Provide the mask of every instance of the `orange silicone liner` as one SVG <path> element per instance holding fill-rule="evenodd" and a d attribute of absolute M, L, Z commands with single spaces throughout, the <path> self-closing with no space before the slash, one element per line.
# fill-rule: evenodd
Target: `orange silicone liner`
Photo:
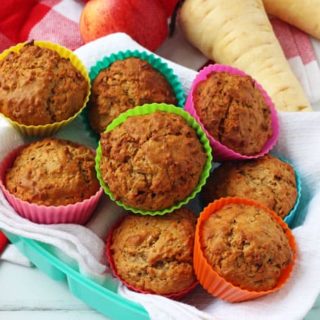
<path fill-rule="evenodd" d="M 195 236 L 194 255 L 194 267 L 196 275 L 203 288 L 214 296 L 230 302 L 239 302 L 253 299 L 275 292 L 285 285 L 290 276 L 294 266 L 296 258 L 296 243 L 290 229 L 276 213 L 264 206 L 252 200 L 237 198 L 222 198 L 209 204 L 201 213 L 197 223 Z M 283 229 L 288 239 L 291 248 L 293 252 L 293 258 L 291 262 L 282 273 L 275 288 L 263 291 L 250 291 L 234 285 L 226 280 L 217 273 L 208 262 L 204 254 L 201 242 L 201 235 L 204 223 L 210 216 L 226 205 L 231 203 L 238 204 L 243 204 L 260 208 L 269 213 L 273 218 Z"/>
<path fill-rule="evenodd" d="M 106 242 L 106 254 L 107 260 L 109 263 L 110 268 L 114 276 L 120 280 L 125 286 L 134 291 L 137 292 L 145 294 L 156 294 L 156 293 L 150 290 L 144 290 L 137 287 L 135 287 L 122 278 L 117 271 L 117 269 L 113 258 L 111 249 L 113 232 L 117 229 L 126 218 L 128 216 L 121 217 L 114 225 L 108 234 Z M 199 283 L 198 281 L 195 281 L 188 287 L 178 292 L 177 292 L 170 293 L 166 294 L 161 295 L 172 299 L 178 300 L 181 299 L 185 296 L 196 287 Z"/>

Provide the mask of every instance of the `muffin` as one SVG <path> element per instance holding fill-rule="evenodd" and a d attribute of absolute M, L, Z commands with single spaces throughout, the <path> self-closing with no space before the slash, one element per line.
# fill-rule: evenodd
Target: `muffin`
<path fill-rule="evenodd" d="M 270 108 L 267 105 L 261 92 L 256 86 L 254 80 L 249 76 L 244 76 L 233 74 L 226 72 L 213 72 L 208 76 L 206 80 L 201 81 L 195 88 L 193 92 L 193 97 L 194 107 L 198 116 L 205 128 L 211 136 L 222 144 L 235 151 L 241 154 L 248 155 L 253 155 L 259 153 L 263 148 L 272 135 L 272 125 Z"/>
<path fill-rule="evenodd" d="M 193 266 L 193 249 L 195 226 L 196 219 L 192 212 L 185 208 L 181 208 L 167 215 L 154 217 L 148 216 L 127 216 L 113 231 L 109 238 L 108 249 L 109 251 L 108 256 L 115 274 L 130 288 L 141 292 L 168 295 L 180 294 L 195 286 L 196 282 Z"/>
<path fill-rule="evenodd" d="M 282 218 L 288 215 L 295 205 L 297 198 L 297 188 L 295 174 L 294 170 L 291 165 L 271 155 L 266 155 L 261 158 L 238 162 L 233 161 L 222 163 L 221 166 L 214 170 L 203 190 L 202 197 L 205 205 L 219 198 L 226 197 L 234 197 L 249 198 L 258 201 L 277 213 Z"/>
<path fill-rule="evenodd" d="M 47 138 L 40 141 L 33 142 L 22 149 L 18 154 L 11 167 L 8 168 L 4 179 L 4 183 L 8 191 L 16 197 L 24 201 L 34 204 L 48 206 L 64 206 L 84 201 L 97 193 L 99 189 L 99 183 L 96 177 L 94 166 L 95 162 L 95 152 L 87 147 L 69 141 L 52 138 Z"/>
<path fill-rule="evenodd" d="M 120 201 L 125 205 L 142 210 L 155 211 L 169 208 L 190 195 L 198 184 L 207 160 L 207 155 L 195 131 L 182 116 L 171 112 L 155 111 L 149 114 L 130 116 L 122 123 L 110 131 L 102 134 L 100 141 L 102 155 L 99 165 L 103 182 L 107 185 L 114 199 Z M 147 110 L 148 106 L 134 109 L 133 111 L 141 110 Z"/>
<path fill-rule="evenodd" d="M 130 57 L 123 60 L 118 60 L 114 62 L 107 68 L 101 70 L 96 78 L 92 81 L 92 93 L 89 106 L 89 121 L 92 128 L 98 134 L 102 133 L 111 122 L 121 113 L 131 108 L 148 103 L 157 102 L 162 102 L 170 104 L 176 104 L 177 102 L 173 89 L 163 74 L 162 74 L 146 61 L 135 57 Z"/>
<path fill-rule="evenodd" d="M 84 105 L 88 91 L 88 82 L 82 74 L 73 65 L 69 59 L 61 57 L 57 52 L 48 48 L 37 46 L 33 41 L 26 44 L 17 52 L 12 51 L 6 57 L 0 61 L 0 112 L 10 119 L 22 125 L 33 126 L 52 124 L 66 120 L 75 115 Z"/>
<path fill-rule="evenodd" d="M 201 236 L 204 254 L 210 266 L 222 277 L 235 286 L 251 291 L 264 291 L 273 289 L 277 284 L 282 273 L 289 265 L 293 259 L 293 253 L 284 230 L 273 218 L 270 214 L 261 207 L 240 203 L 230 203 L 225 205 L 214 213 L 204 222 Z"/>

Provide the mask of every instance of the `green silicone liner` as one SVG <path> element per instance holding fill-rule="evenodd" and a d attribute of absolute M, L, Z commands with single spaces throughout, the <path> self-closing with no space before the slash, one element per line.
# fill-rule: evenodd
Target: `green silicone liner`
<path fill-rule="evenodd" d="M 105 132 L 111 131 L 118 126 L 126 121 L 126 119 L 130 117 L 150 114 L 156 111 L 161 111 L 180 115 L 196 132 L 207 156 L 207 160 L 197 186 L 189 196 L 172 207 L 158 211 L 143 210 L 128 206 L 119 201 L 115 201 L 113 196 L 108 187 L 104 182 L 101 175 L 100 164 L 102 153 L 100 141 L 96 153 L 96 168 L 97 176 L 103 189 L 108 196 L 120 206 L 127 210 L 144 215 L 163 215 L 178 209 L 193 199 L 198 194 L 205 183 L 210 173 L 212 158 L 212 150 L 209 141 L 199 125 L 194 118 L 181 108 L 172 105 L 164 104 L 158 104 L 155 103 L 151 104 L 146 104 L 142 106 L 138 106 L 125 112 L 120 115 L 107 127 Z"/>
<path fill-rule="evenodd" d="M 94 66 L 92 66 L 89 72 L 89 77 L 92 83 L 96 77 L 97 77 L 101 70 L 108 68 L 112 63 L 119 60 L 123 60 L 130 57 L 134 57 L 139 58 L 146 61 L 150 64 L 164 76 L 171 86 L 178 102 L 178 106 L 183 108 L 185 101 L 185 94 L 182 85 L 180 81 L 172 69 L 164 62 L 153 54 L 143 51 L 133 50 L 135 51 L 128 50 L 126 51 L 121 51 L 110 55 L 97 62 Z M 85 125 L 86 130 L 89 132 L 90 137 L 94 138 L 97 142 L 99 140 L 99 136 L 92 130 L 88 121 L 88 111 L 86 107 L 82 112 L 81 116 Z"/>

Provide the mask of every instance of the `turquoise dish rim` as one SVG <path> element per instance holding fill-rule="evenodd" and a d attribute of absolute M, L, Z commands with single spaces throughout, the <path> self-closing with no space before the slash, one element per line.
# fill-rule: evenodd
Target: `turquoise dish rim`
<path fill-rule="evenodd" d="M 69 266 L 47 250 L 43 243 L 30 239 L 15 235 L 3 230 L 8 239 L 40 270 L 52 279 L 58 281 L 64 281 L 66 284 L 70 293 L 94 309 L 110 319 L 125 320 L 129 318 L 133 320 L 150 320 L 148 312 L 139 304 L 125 298 L 108 288 L 97 283 L 81 274 L 76 270 Z M 112 308 L 109 307 L 112 303 Z"/>

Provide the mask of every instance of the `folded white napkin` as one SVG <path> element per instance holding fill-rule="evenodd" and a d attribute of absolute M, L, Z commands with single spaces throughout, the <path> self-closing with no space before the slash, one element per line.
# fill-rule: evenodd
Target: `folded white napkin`
<path fill-rule="evenodd" d="M 320 113 L 294 113 L 286 114 L 281 112 L 280 117 L 281 132 L 276 151 L 293 162 L 301 173 L 303 193 L 300 209 L 301 214 L 307 212 L 307 219 L 302 226 L 294 230 L 298 246 L 298 256 L 297 265 L 288 284 L 279 292 L 257 300 L 238 304 L 231 304 L 220 301 L 205 293 L 200 287 L 192 293 L 184 300 L 185 304 L 154 295 L 144 295 L 133 292 L 119 285 L 119 294 L 142 304 L 146 309 L 152 319 L 231 319 L 243 320 L 275 319 L 300 320 L 311 307 L 320 291 L 320 278 L 318 274 L 320 267 L 320 200 L 320 164 L 318 146 L 320 139 Z M 4 198 L 0 194 L 0 227 L 8 231 L 45 242 L 53 245 L 72 258 L 74 262 L 79 264 L 79 268 L 89 276 L 107 275 L 106 268 L 103 262 L 103 240 L 108 229 L 123 211 L 106 199 L 100 206 L 97 213 L 89 223 L 87 228 L 74 225 L 56 225 L 46 226 L 33 224 L 17 216 L 7 204 Z M 107 37 L 99 39 L 80 48 L 76 52 L 85 64 L 89 68 L 103 57 L 119 50 L 136 49 L 144 49 L 125 34 L 114 34 Z M 76 121 L 73 125 L 61 131 L 60 136 L 91 145 L 80 121 Z M 168 61 L 170 65 L 181 80 L 185 89 L 189 88 L 196 72 Z M 13 137 L 15 132 L 4 130 Z M 4 153 L 0 143 L 0 157 Z M 194 309 L 190 305 L 196 306 L 198 310 Z M 93 233 L 89 228 L 96 232 L 98 236 Z M 9 147 L 15 147 L 13 142 Z M 206 315 L 198 309 L 207 312 Z M 7 146 L 5 152 L 9 151 Z"/>
<path fill-rule="evenodd" d="M 1 255 L 0 258 L 0 260 L 8 262 L 26 267 L 31 267 L 33 266 L 31 262 L 21 253 L 15 245 L 9 243 Z"/>

